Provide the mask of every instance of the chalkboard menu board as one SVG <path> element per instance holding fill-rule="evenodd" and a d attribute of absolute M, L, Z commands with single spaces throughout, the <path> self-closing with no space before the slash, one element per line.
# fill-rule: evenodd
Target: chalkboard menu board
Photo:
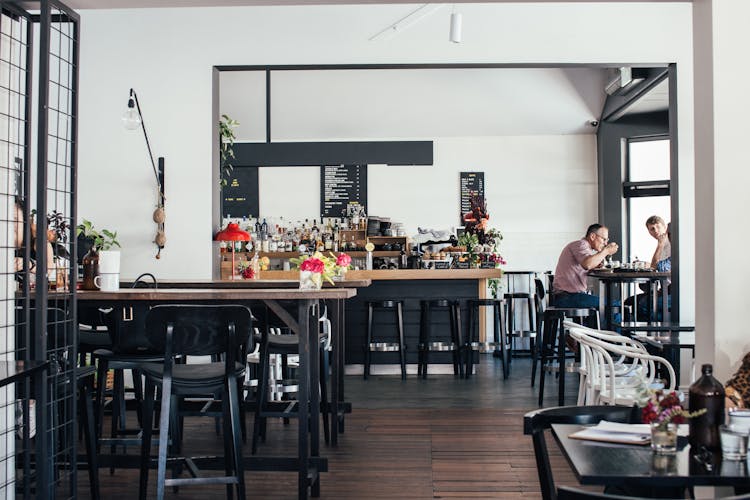
<path fill-rule="evenodd" d="M 358 203 L 367 213 L 367 165 L 340 165 L 336 166 L 321 166 L 321 194 L 320 198 L 321 208 L 321 217 L 343 217 L 348 203 Z"/>
<path fill-rule="evenodd" d="M 227 217 L 235 217 L 252 216 L 257 217 L 259 214 L 259 188 L 258 167 L 234 167 L 230 176 L 227 180 L 227 185 L 222 188 L 222 216 Z"/>
<path fill-rule="evenodd" d="M 460 172 L 460 199 L 461 219 L 460 224 L 463 225 L 463 215 L 471 210 L 471 206 L 470 201 L 472 196 L 477 195 L 484 197 L 485 192 L 484 185 L 484 172 Z"/>

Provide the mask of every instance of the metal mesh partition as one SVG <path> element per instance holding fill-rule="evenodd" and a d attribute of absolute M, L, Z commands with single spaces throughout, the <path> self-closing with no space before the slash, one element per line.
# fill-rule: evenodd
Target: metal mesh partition
<path fill-rule="evenodd" d="M 0 288 L 0 365 L 9 369 L 0 372 L 7 380 L 19 362 L 52 361 L 46 380 L 39 379 L 33 384 L 20 381 L 0 386 L 0 498 L 76 498 L 76 353 L 77 335 L 75 306 L 76 250 L 72 229 L 75 224 L 76 104 L 78 41 L 78 16 L 58 2 L 38 2 L 38 14 L 32 15 L 12 3 L 0 0 Z M 38 67 L 32 68 L 33 52 L 38 52 Z"/>

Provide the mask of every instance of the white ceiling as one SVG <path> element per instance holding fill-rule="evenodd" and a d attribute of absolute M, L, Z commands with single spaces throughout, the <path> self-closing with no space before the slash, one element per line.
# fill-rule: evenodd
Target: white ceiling
<path fill-rule="evenodd" d="M 211 7 L 234 6 L 287 5 L 361 4 L 413 4 L 414 0 L 390 0 L 386 1 L 378 0 L 69 0 L 64 3 L 74 9 L 104 9 L 127 8 L 159 8 L 182 7 Z M 597 2 L 612 3 L 632 3 L 636 2 L 667 3 L 691 3 L 693 0 L 572 0 L 577 3 Z M 570 3 L 570 0 L 489 0 L 485 3 Z M 457 1 L 445 1 L 429 2 L 434 4 L 441 3 L 451 4 L 456 3 L 476 3 L 470 0 L 459 0 Z"/>
<path fill-rule="evenodd" d="M 351 140 L 488 136 L 590 134 L 597 132 L 590 122 L 599 120 L 605 98 L 606 68 L 560 68 L 444 69 L 299 71 L 273 71 L 271 108 L 272 140 Z M 240 125 L 236 131 L 238 140 L 261 141 L 266 139 L 265 75 L 261 72 L 221 72 L 220 111 L 239 121 Z M 384 3 L 374 0 L 67 0 L 67 4 L 76 9 L 99 8 L 182 7 L 219 6 Z M 391 20 L 401 29 L 391 31 L 388 24 L 382 27 L 388 37 L 394 37 L 417 24 L 438 22 L 431 14 L 441 7 L 439 3 L 419 4 L 403 0 L 393 0 L 388 3 L 409 3 L 418 8 L 404 18 Z M 665 92 L 651 92 L 648 98 L 628 112 L 666 109 Z"/>

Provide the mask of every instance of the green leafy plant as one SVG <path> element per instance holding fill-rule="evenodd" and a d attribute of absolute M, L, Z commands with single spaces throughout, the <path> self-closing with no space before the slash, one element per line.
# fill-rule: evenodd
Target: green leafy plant
<path fill-rule="evenodd" d="M 69 226 L 68 222 L 64 215 L 56 210 L 54 210 L 46 216 L 48 229 L 51 233 L 50 235 L 54 241 L 59 241 L 63 243 L 67 242 Z"/>
<path fill-rule="evenodd" d="M 95 229 L 92 223 L 84 218 L 82 225 L 80 223 L 76 228 L 76 235 L 81 237 L 81 235 L 93 242 L 93 245 L 97 252 L 102 250 L 106 251 L 111 249 L 115 246 L 121 248 L 120 244 L 117 240 L 117 231 L 113 232 L 106 229 L 99 230 Z"/>
<path fill-rule="evenodd" d="M 230 162 L 235 158 L 233 147 L 235 139 L 234 128 L 238 126 L 239 122 L 230 118 L 227 114 L 223 114 L 219 122 L 220 140 L 221 168 L 221 178 L 220 185 L 223 189 L 227 184 L 227 180 L 234 169 Z"/>

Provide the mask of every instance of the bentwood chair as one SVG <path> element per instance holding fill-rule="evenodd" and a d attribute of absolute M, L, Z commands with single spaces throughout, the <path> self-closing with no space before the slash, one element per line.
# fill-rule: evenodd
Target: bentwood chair
<path fill-rule="evenodd" d="M 245 370 L 246 352 L 252 343 L 252 316 L 249 308 L 238 305 L 160 305 L 151 309 L 146 318 L 146 336 L 152 348 L 163 353 L 164 363 L 145 363 L 140 366 L 146 378 L 143 419 L 145 429 L 151 429 L 156 388 L 161 387 L 162 391 L 159 427 L 159 447 L 157 465 L 157 499 L 163 499 L 166 487 L 193 484 L 225 484 L 228 498 L 232 498 L 234 487 L 240 500 L 245 498 L 244 476 L 241 447 L 240 389 Z M 222 401 L 226 476 L 197 477 L 197 468 L 190 458 L 182 457 L 193 477 L 166 479 L 167 456 L 170 431 L 174 441 L 179 443 L 179 426 L 177 417 L 177 397 L 203 396 L 210 394 Z M 140 499 L 146 499 L 152 433 L 144 431 L 141 452 Z M 215 356 L 222 356 L 225 360 L 191 364 L 175 364 L 177 356 Z"/>
<path fill-rule="evenodd" d="M 541 491 L 543 500 L 556 500 L 557 496 L 545 439 L 545 431 L 551 428 L 551 424 L 578 424 L 582 425 L 595 424 L 602 420 L 626 423 L 634 420 L 634 411 L 632 407 L 611 406 L 561 406 L 531 411 L 524 415 L 524 434 L 532 437 Z"/>
<path fill-rule="evenodd" d="M 650 500 L 655 498 L 652 493 L 648 496 L 636 496 L 592 492 L 564 486 L 560 486 L 557 491 L 557 500 Z M 718 497 L 722 500 L 750 500 L 750 494 L 737 495 L 726 497 Z M 681 497 L 672 497 L 672 500 L 680 500 L 685 498 L 684 495 Z"/>

